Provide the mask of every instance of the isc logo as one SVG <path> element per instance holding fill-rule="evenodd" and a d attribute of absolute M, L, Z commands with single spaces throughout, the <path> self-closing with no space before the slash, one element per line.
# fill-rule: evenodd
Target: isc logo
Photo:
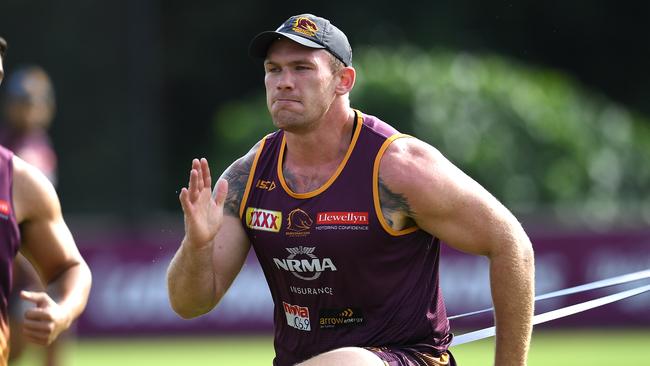
<path fill-rule="evenodd" d="M 273 232 L 279 232 L 282 222 L 282 213 L 278 211 L 274 211 L 248 207 L 246 211 L 246 223 L 249 228 L 256 230 L 266 231 Z"/>

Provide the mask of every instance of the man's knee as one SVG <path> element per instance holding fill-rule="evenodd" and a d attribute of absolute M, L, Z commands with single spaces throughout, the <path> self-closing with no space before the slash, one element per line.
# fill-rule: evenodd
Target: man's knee
<path fill-rule="evenodd" d="M 377 356 L 373 353 L 363 348 L 355 347 L 345 347 L 323 353 L 301 363 L 295 366 L 385 366 L 386 364 Z"/>

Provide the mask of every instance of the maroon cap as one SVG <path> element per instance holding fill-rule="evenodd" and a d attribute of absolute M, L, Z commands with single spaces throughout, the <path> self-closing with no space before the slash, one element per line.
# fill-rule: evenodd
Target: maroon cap
<path fill-rule="evenodd" d="M 291 17 L 286 21 L 275 31 L 266 31 L 259 34 L 251 41 L 249 48 L 249 54 L 254 57 L 259 58 L 264 58 L 272 42 L 281 38 L 287 38 L 304 46 L 314 48 L 324 49 L 328 51 L 347 66 L 350 66 L 352 62 L 352 52 L 351 47 L 345 34 L 328 20 L 311 14 L 302 14 Z"/>

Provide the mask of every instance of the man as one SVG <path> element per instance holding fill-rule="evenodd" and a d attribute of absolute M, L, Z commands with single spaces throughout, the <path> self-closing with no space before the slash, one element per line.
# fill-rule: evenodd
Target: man
<path fill-rule="evenodd" d="M 28 341 L 41 345 L 50 345 L 81 314 L 87 302 L 91 284 L 91 275 L 90 270 L 78 251 L 73 238 L 62 216 L 59 199 L 51 183 L 39 170 L 17 157 L 10 151 L 0 145 L 0 239 L 2 243 L 0 254 L 0 365 L 6 365 L 9 354 L 9 337 L 7 300 L 11 289 L 13 260 L 19 250 L 35 266 L 42 281 L 51 289 L 52 297 L 46 292 L 21 291 L 21 297 L 34 306 L 24 313 L 23 333 Z M 0 37 L 0 83 L 4 75 L 2 64 L 7 46 L 5 40 Z"/>
<path fill-rule="evenodd" d="M 37 168 L 56 186 L 57 157 L 47 131 L 55 115 L 55 97 L 54 90 L 50 77 L 42 67 L 31 65 L 12 70 L 10 76 L 5 80 L 2 94 L 2 124 L 0 128 L 0 144 L 31 165 Z M 29 262 L 19 253 L 13 261 L 13 277 L 12 290 L 9 300 L 9 315 L 11 336 L 10 340 L 10 362 L 19 359 L 24 352 L 27 345 L 22 335 L 24 307 L 30 304 L 20 299 L 20 291 L 25 290 L 43 290 L 38 275 Z M 60 347 L 63 340 L 59 339 L 46 348 L 44 356 L 44 365 L 53 366 L 60 364 Z"/>
<path fill-rule="evenodd" d="M 182 317 L 191 318 L 208 312 L 219 302 L 241 268 L 252 244 L 266 276 L 275 305 L 275 365 L 455 365 L 448 348 L 452 338 L 439 286 L 438 273 L 440 240 L 454 248 L 488 258 L 497 329 L 495 359 L 497 365 L 525 365 L 532 327 L 534 284 L 534 262 L 531 242 L 513 215 L 477 183 L 460 171 L 430 145 L 398 132 L 379 119 L 350 108 L 349 95 L 356 78 L 348 38 L 326 19 L 306 14 L 291 17 L 275 31 L 260 33 L 250 44 L 250 54 L 264 59 L 267 104 L 277 132 L 270 134 L 226 170 L 211 193 L 211 176 L 206 159 L 193 160 L 188 186 L 179 195 L 185 218 L 185 236 L 167 272 L 171 305 Z"/>

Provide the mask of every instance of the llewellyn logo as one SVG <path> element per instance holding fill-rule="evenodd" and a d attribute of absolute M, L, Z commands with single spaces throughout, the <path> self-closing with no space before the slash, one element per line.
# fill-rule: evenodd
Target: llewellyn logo
<path fill-rule="evenodd" d="M 246 222 L 248 227 L 252 229 L 257 230 L 273 232 L 279 232 L 281 227 L 282 219 L 282 213 L 278 211 L 274 211 L 248 207 L 246 211 Z"/>
<path fill-rule="evenodd" d="M 313 220 L 304 210 L 300 209 L 293 209 L 288 215 L 287 220 L 287 224 L 286 235 L 291 236 L 304 236 L 309 235 L 309 230 L 313 224 Z"/>
<path fill-rule="evenodd" d="M 316 217 L 317 221 L 316 222 L 315 230 L 320 231 L 339 230 L 363 232 L 369 230 L 369 217 L 368 212 L 340 212 L 319 212 Z"/>
<path fill-rule="evenodd" d="M 291 272 L 295 277 L 305 280 L 314 280 L 320 277 L 323 271 L 337 271 L 337 269 L 333 262 L 330 258 L 325 258 L 321 259 L 314 255 L 315 247 L 302 247 L 286 248 L 286 250 L 291 254 L 285 259 L 272 258 L 277 268 L 280 269 Z"/>
<path fill-rule="evenodd" d="M 340 224 L 355 225 L 368 225 L 368 212 L 322 212 L 317 214 L 317 224 L 320 225 Z"/>

